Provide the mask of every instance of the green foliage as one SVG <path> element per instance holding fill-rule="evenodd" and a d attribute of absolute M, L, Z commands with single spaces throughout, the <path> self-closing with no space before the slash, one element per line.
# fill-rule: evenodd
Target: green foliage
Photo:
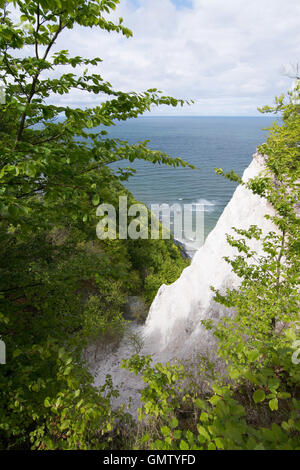
<path fill-rule="evenodd" d="M 224 316 L 216 322 L 208 321 L 202 322 L 218 339 L 217 353 L 226 368 L 224 374 L 212 376 L 208 382 L 208 368 L 203 379 L 212 385 L 205 394 L 192 384 L 189 372 L 181 364 L 152 365 L 149 357 L 144 358 L 134 357 L 124 363 L 129 370 L 141 374 L 146 385 L 141 394 L 143 405 L 139 413 L 145 424 L 137 441 L 137 448 L 173 450 L 280 449 L 292 450 L 300 448 L 299 392 L 300 372 L 298 356 L 299 338 L 299 268 L 300 264 L 299 235 L 299 219 L 296 212 L 299 207 L 299 153 L 300 137 L 299 84 L 286 102 L 283 97 L 277 99 L 275 108 L 264 108 L 265 111 L 280 111 L 282 115 L 282 125 L 275 123 L 265 144 L 259 150 L 266 156 L 266 173 L 250 180 L 247 185 L 254 193 L 266 198 L 274 206 L 276 216 L 270 217 L 277 229 L 265 235 L 258 226 L 252 226 L 247 230 L 235 229 L 235 236 L 226 235 L 228 243 L 238 251 L 233 259 L 225 258 L 241 281 L 239 289 L 227 289 L 225 294 L 213 288 L 216 302 L 235 309 L 235 316 Z M 260 255 L 251 248 L 251 239 L 261 242 L 263 250 Z M 224 175 L 235 181 L 235 174 Z M 223 174 L 220 168 L 217 173 Z"/>
<path fill-rule="evenodd" d="M 124 159 L 140 159 L 177 166 L 187 164 L 180 159 L 172 159 L 162 152 L 149 150 L 146 142 L 134 145 L 107 137 L 107 128 L 117 121 L 137 117 L 152 107 L 162 104 L 176 106 L 183 103 L 153 88 L 142 93 L 117 91 L 97 73 L 90 73 L 88 68 L 100 64 L 101 58 L 72 57 L 68 50 L 53 51 L 57 40 L 69 29 L 80 26 L 97 28 L 129 37 L 133 34 L 124 26 L 121 18 L 115 22 L 109 20 L 109 14 L 118 4 L 118 0 L 89 0 L 21 1 L 2 2 L 0 16 L 0 79 L 5 85 L 6 101 L 0 107 L 0 237 L 1 243 L 0 330 L 7 349 L 7 364 L 0 369 L 1 395 L 0 402 L 0 445 L 4 448 L 70 449 L 107 447 L 114 424 L 114 413 L 110 410 L 111 383 L 98 392 L 93 387 L 91 378 L 81 362 L 82 350 L 94 339 L 118 339 L 126 326 L 122 314 L 128 293 L 143 293 L 145 282 L 141 258 L 146 250 L 149 255 L 146 268 L 157 275 L 165 282 L 171 282 L 173 277 L 163 270 L 163 257 L 178 260 L 177 276 L 182 266 L 180 253 L 172 254 L 172 244 L 162 241 L 157 248 L 146 240 L 141 250 L 126 240 L 97 240 L 96 235 L 96 206 L 101 203 L 110 203 L 116 206 L 120 195 L 127 195 L 131 202 L 136 202 L 120 183 L 132 174 L 131 169 L 114 174 L 107 164 Z M 60 95 L 66 95 L 73 90 L 80 91 L 84 101 L 86 93 L 92 93 L 96 106 L 84 109 L 54 104 Z M 148 298 L 153 297 L 155 286 L 147 287 Z M 61 347 L 66 351 L 67 359 L 60 355 Z M 86 67 L 83 73 L 75 73 L 82 66 Z"/>
<path fill-rule="evenodd" d="M 182 257 L 179 248 L 170 240 L 141 240 L 128 240 L 129 250 L 133 265 L 140 273 L 143 280 L 144 293 L 146 301 L 150 304 L 154 298 L 159 288 L 163 284 L 171 284 L 179 277 L 183 269 L 188 266 L 190 262 Z"/>
<path fill-rule="evenodd" d="M 91 385 L 93 380 L 89 373 L 74 361 L 71 355 L 54 341 L 49 339 L 44 345 L 33 345 L 14 351 L 14 356 L 9 367 L 4 366 L 4 377 L 1 373 L 1 421 L 0 428 L 5 434 L 7 440 L 11 443 L 9 447 L 16 448 L 27 446 L 29 436 L 33 449 L 66 449 L 107 448 L 108 444 L 108 438 L 103 439 L 103 435 L 113 429 L 115 419 L 120 418 L 121 411 L 112 412 L 110 408 L 110 396 L 116 394 L 109 379 L 103 388 L 98 391 Z M 7 372 L 13 370 L 14 375 Z"/>
<path fill-rule="evenodd" d="M 171 241 L 133 240 L 95 240 L 96 221 L 95 208 L 101 202 L 116 204 L 120 195 L 133 199 L 120 183 L 132 174 L 132 168 L 113 174 L 108 164 L 126 158 L 131 162 L 138 159 L 178 166 L 186 163 L 149 149 L 146 142 L 135 145 L 108 138 L 106 129 L 116 121 L 136 117 L 158 104 L 182 105 L 183 101 L 166 96 L 154 88 L 141 93 L 125 93 L 116 90 L 98 74 L 89 72 L 88 67 L 100 64 L 101 58 L 71 57 L 66 50 L 52 52 L 57 39 L 66 30 L 77 26 L 94 27 L 131 36 L 121 19 L 116 24 L 106 17 L 117 6 L 118 0 L 88 0 L 22 1 L 1 3 L 0 24 L 0 78 L 6 86 L 6 103 L 1 105 L 0 147 L 1 151 L 0 182 L 0 228 L 1 250 L 0 317 L 1 337 L 7 345 L 7 364 L 0 367 L 0 448 L 67 449 L 110 449 L 126 417 L 122 408 L 112 412 L 109 400 L 117 395 L 109 376 L 100 391 L 92 387 L 93 380 L 82 361 L 82 351 L 94 338 L 117 337 L 126 326 L 121 313 L 128 294 L 144 293 L 150 303 L 160 284 L 173 282 L 186 264 Z M 125 368 L 143 377 L 146 386 L 141 393 L 143 404 L 139 414 L 145 425 L 135 440 L 136 448 L 194 450 L 237 449 L 300 449 L 299 363 L 295 358 L 295 348 L 299 341 L 299 219 L 294 211 L 299 203 L 299 145 L 300 139 L 299 86 L 286 97 L 277 97 L 274 108 L 264 107 L 263 112 L 281 112 L 282 122 L 271 126 L 268 141 L 258 149 L 268 157 L 266 174 L 252 179 L 246 184 L 254 193 L 266 198 L 275 208 L 277 216 L 271 217 L 279 231 L 263 235 L 259 227 L 253 226 L 246 230 L 235 229 L 236 236 L 227 236 L 228 243 L 237 249 L 237 257 L 226 260 L 241 279 L 241 288 L 221 293 L 215 290 L 215 301 L 236 310 L 235 317 L 224 317 L 217 323 L 204 322 L 219 341 L 218 354 L 226 366 L 226 375 L 218 376 L 203 357 L 198 364 L 201 380 L 211 387 L 210 392 L 203 392 L 187 366 L 179 363 L 152 365 L 150 357 L 134 356 L 123 363 Z M 74 89 L 95 95 L 96 107 L 82 109 L 48 104 L 48 98 L 66 94 Z M 250 247 L 253 238 L 262 242 L 265 252 L 259 256 Z M 81 75 L 69 72 L 79 66 L 87 67 Z M 19 9 L 19 19 L 9 13 L 13 5 Z M 226 177 L 240 183 L 238 176 L 231 172 Z M 27 56 L 18 52 L 25 48 L 31 53 Z"/>

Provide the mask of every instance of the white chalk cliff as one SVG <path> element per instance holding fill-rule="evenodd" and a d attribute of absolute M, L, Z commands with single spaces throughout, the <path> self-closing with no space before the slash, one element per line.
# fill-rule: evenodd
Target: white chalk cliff
<path fill-rule="evenodd" d="M 232 227 L 247 229 L 252 225 L 258 225 L 266 233 L 275 229 L 274 225 L 265 218 L 265 214 L 274 214 L 273 209 L 266 200 L 254 194 L 243 186 L 239 186 L 235 191 L 231 200 L 226 207 L 216 226 L 208 236 L 203 246 L 196 252 L 190 266 L 183 271 L 179 279 L 169 286 L 162 285 L 159 290 L 151 306 L 147 320 L 143 327 L 133 326 L 133 332 L 137 332 L 143 337 L 144 345 L 140 354 L 152 354 L 154 362 L 171 360 L 175 358 L 188 358 L 199 353 L 212 353 L 215 344 L 212 335 L 199 322 L 204 319 L 218 318 L 226 312 L 226 308 L 214 302 L 210 285 L 224 292 L 225 288 L 238 287 L 240 281 L 232 271 L 230 265 L 222 258 L 225 256 L 234 257 L 238 252 L 226 242 L 226 233 L 233 234 Z M 96 384 L 103 384 L 106 373 L 111 374 L 115 385 L 119 387 L 121 395 L 118 401 L 121 403 L 131 397 L 135 399 L 141 383 L 134 375 L 120 370 L 121 358 L 132 354 L 132 348 L 128 347 L 128 340 L 125 336 L 118 350 L 108 355 L 105 360 L 93 365 L 93 371 Z M 243 182 L 265 171 L 264 158 L 256 153 L 251 163 L 244 173 Z M 259 253 L 263 249 L 257 240 L 251 242 L 250 246 Z"/>
<path fill-rule="evenodd" d="M 216 226 L 208 236 L 204 244 L 194 255 L 191 265 L 184 270 L 179 279 L 169 286 L 162 285 L 159 290 L 153 302 L 146 322 L 144 334 L 154 353 L 168 359 L 173 356 L 186 357 L 197 352 L 209 352 L 212 346 L 210 333 L 201 326 L 200 321 L 204 319 L 219 318 L 227 309 L 214 302 L 213 298 L 214 294 L 209 287 L 212 286 L 224 292 L 227 288 L 238 287 L 240 280 L 232 271 L 231 266 L 224 260 L 224 256 L 234 257 L 238 251 L 226 242 L 226 234 L 234 234 L 232 227 L 247 229 L 252 225 L 258 225 L 265 233 L 276 230 L 273 224 L 265 218 L 265 214 L 275 214 L 272 206 L 263 198 L 254 194 L 244 186 L 240 185 L 235 191 L 232 198 L 224 210 Z M 251 163 L 244 173 L 243 182 L 265 171 L 264 158 L 258 154 L 255 154 Z M 248 244 L 259 253 L 262 249 L 260 242 L 255 240 Z"/>

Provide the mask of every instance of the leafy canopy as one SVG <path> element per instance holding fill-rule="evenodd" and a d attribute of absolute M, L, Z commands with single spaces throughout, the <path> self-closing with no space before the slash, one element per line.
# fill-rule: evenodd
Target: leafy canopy
<path fill-rule="evenodd" d="M 0 331 L 7 348 L 7 363 L 0 368 L 0 445 L 5 448 L 31 445 L 35 448 L 105 448 L 110 440 L 102 437 L 114 427 L 114 418 L 123 419 L 119 412 L 112 413 L 108 398 L 114 394 L 110 381 L 100 392 L 92 388 L 92 379 L 81 363 L 82 350 L 90 340 L 106 335 L 110 338 L 118 337 L 126 327 L 122 313 L 127 294 L 139 294 L 149 273 L 154 279 L 147 289 L 148 301 L 153 297 L 164 259 L 178 261 L 177 272 L 163 274 L 171 281 L 185 265 L 177 249 L 161 240 L 154 248 L 144 240 L 134 246 L 128 241 L 100 241 L 96 239 L 96 207 L 101 201 L 116 205 L 119 195 L 126 194 L 133 203 L 133 198 L 120 183 L 132 173 L 131 169 L 114 174 L 108 164 L 123 159 L 143 159 L 159 164 L 186 165 L 180 158 L 172 159 L 162 152 L 149 150 L 146 142 L 133 145 L 108 137 L 106 129 L 117 121 L 136 117 L 161 104 L 174 106 L 185 104 L 154 89 L 141 93 L 117 91 L 98 73 L 102 59 L 73 56 L 66 50 L 57 50 L 58 41 L 74 27 L 89 27 L 130 37 L 132 32 L 123 25 L 122 18 L 115 22 L 108 18 L 119 2 L 115 0 L 19 0 L 0 2 L 0 80 L 5 86 L 5 103 L 0 105 L 0 230 L 1 251 L 0 314 Z M 74 91 L 81 92 L 83 103 L 87 94 L 93 94 L 95 106 L 78 108 L 60 104 L 58 98 Z M 149 257 L 144 266 L 147 273 L 142 272 L 140 259 L 146 251 Z"/>

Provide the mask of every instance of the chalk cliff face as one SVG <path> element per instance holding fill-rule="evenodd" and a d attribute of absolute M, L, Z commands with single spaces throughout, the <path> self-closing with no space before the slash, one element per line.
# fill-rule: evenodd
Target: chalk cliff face
<path fill-rule="evenodd" d="M 175 357 L 187 357 L 199 352 L 209 353 L 213 347 L 213 338 L 199 322 L 204 319 L 215 319 L 224 314 L 227 309 L 213 301 L 213 293 L 209 286 L 213 286 L 222 291 L 239 285 L 239 278 L 232 272 L 231 267 L 222 257 L 226 256 L 233 257 L 237 254 L 237 250 L 230 246 L 226 240 L 226 233 L 234 234 L 232 227 L 246 229 L 253 225 L 258 225 L 266 233 L 275 229 L 274 225 L 265 218 L 265 214 L 274 214 L 273 209 L 266 200 L 254 194 L 243 186 L 239 186 L 234 193 L 232 198 L 226 207 L 216 226 L 207 238 L 204 244 L 196 253 L 190 266 L 185 269 L 178 280 L 168 286 L 162 284 L 151 307 L 144 330 L 145 344 L 151 345 L 152 352 L 161 360 Z M 251 163 L 244 173 L 242 181 L 247 181 L 265 170 L 264 159 L 259 154 L 255 154 Z M 259 253 L 263 250 L 258 241 L 254 241 L 249 245 Z"/>
<path fill-rule="evenodd" d="M 228 288 L 238 287 L 240 281 L 223 258 L 225 256 L 234 257 L 238 252 L 226 242 L 226 233 L 233 234 L 232 227 L 247 229 L 252 225 L 258 225 L 265 233 L 276 230 L 273 224 L 265 218 L 266 214 L 274 214 L 273 210 L 266 200 L 254 194 L 243 186 L 239 186 L 225 209 L 216 226 L 207 238 L 204 244 L 196 253 L 190 266 L 185 269 L 178 280 L 169 286 L 162 285 L 159 290 L 151 306 L 145 326 L 132 326 L 129 335 L 124 337 L 119 349 L 106 355 L 105 361 L 93 365 L 93 371 L 96 385 L 103 384 L 107 373 L 111 374 L 115 385 L 120 389 L 119 403 L 125 402 L 132 396 L 134 409 L 138 404 L 138 390 L 142 385 L 140 380 L 132 374 L 120 369 L 121 358 L 129 357 L 133 352 L 129 337 L 136 334 L 143 338 L 143 347 L 139 354 L 152 354 L 154 362 L 171 360 L 175 358 L 191 358 L 200 353 L 212 354 L 215 349 L 213 336 L 199 322 L 204 319 L 216 319 L 228 312 L 226 308 L 214 302 L 210 285 L 222 291 Z M 250 165 L 245 171 L 243 177 L 244 182 L 265 170 L 264 158 L 256 153 Z M 251 242 L 251 247 L 259 253 L 263 251 L 261 245 L 257 240 Z"/>

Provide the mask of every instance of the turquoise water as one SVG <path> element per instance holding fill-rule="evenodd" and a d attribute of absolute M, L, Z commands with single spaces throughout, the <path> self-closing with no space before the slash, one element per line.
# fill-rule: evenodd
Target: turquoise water
<path fill-rule="evenodd" d="M 212 230 L 226 205 L 232 197 L 236 184 L 229 181 L 213 172 L 215 167 L 228 171 L 233 170 L 241 175 L 250 162 L 257 146 L 265 141 L 266 133 L 263 128 L 270 126 L 274 118 L 263 116 L 259 117 L 143 117 L 119 123 L 109 130 L 109 135 L 127 140 L 131 144 L 149 139 L 149 148 L 162 150 L 173 157 L 179 157 L 202 169 L 200 171 L 183 168 L 172 168 L 162 165 L 154 165 L 148 162 L 138 161 L 131 163 L 127 161 L 112 165 L 113 168 L 130 166 L 136 170 L 136 174 L 131 177 L 125 184 L 135 197 L 149 206 L 155 203 L 180 204 L 205 203 L 205 237 Z"/>

